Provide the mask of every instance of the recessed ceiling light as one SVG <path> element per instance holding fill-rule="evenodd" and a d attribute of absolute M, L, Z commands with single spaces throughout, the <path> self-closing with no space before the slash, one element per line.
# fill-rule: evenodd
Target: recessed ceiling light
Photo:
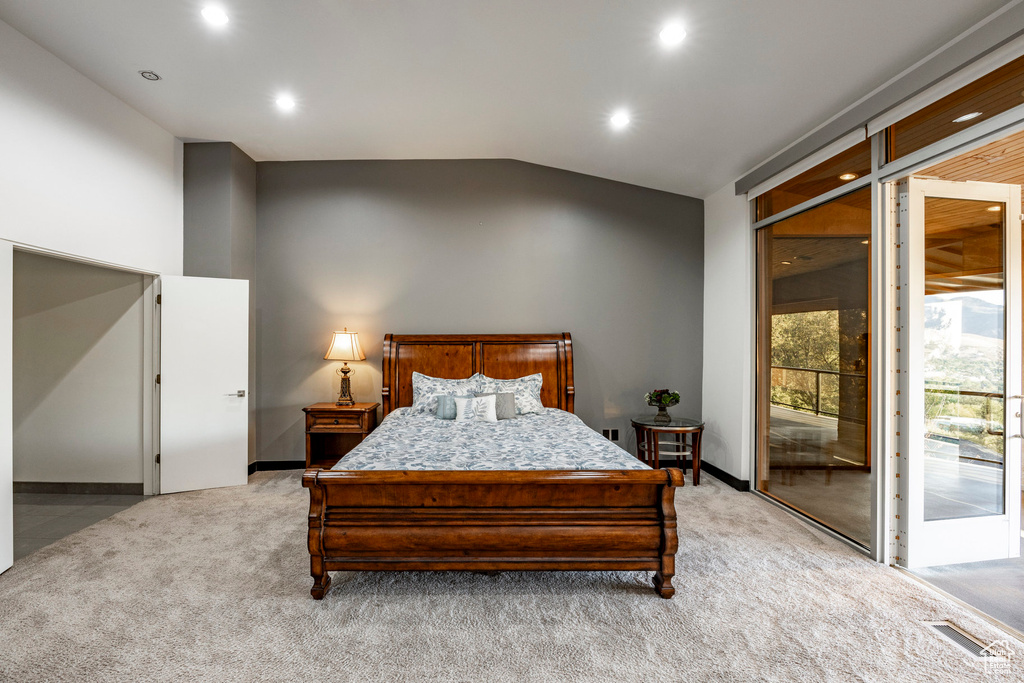
<path fill-rule="evenodd" d="M 862 244 L 866 245 L 869 244 L 869 240 L 862 240 L 861 243 Z"/>
<path fill-rule="evenodd" d="M 982 112 L 976 111 L 961 116 L 954 119 L 952 123 L 960 123 L 968 121 L 978 117 L 982 115 Z"/>
<path fill-rule="evenodd" d="M 784 265 L 791 265 L 792 262 L 790 261 L 781 261 L 781 264 Z"/>
<path fill-rule="evenodd" d="M 202 9 L 201 13 L 205 20 L 211 25 L 220 27 L 225 25 L 229 22 L 229 18 L 225 11 L 221 7 L 213 6 L 207 6 Z"/>
<path fill-rule="evenodd" d="M 631 122 L 631 118 L 628 111 L 620 109 L 612 114 L 609 121 L 611 127 L 616 130 L 621 130 L 627 127 Z"/>
<path fill-rule="evenodd" d="M 1000 205 L 995 205 L 987 208 L 986 210 L 992 212 L 998 212 L 1002 210 L 1002 206 Z"/>
<path fill-rule="evenodd" d="M 157 73 L 149 70 L 143 70 L 138 72 L 144 79 L 151 81 L 157 81 L 162 79 Z"/>
<path fill-rule="evenodd" d="M 659 34 L 660 42 L 667 47 L 674 47 L 679 45 L 687 35 L 685 30 L 681 24 L 677 22 L 670 22 L 664 26 Z"/>
<path fill-rule="evenodd" d="M 859 177 L 857 173 L 845 173 L 841 175 L 840 174 L 839 179 L 845 181 L 850 181 Z"/>
<path fill-rule="evenodd" d="M 292 112 L 296 107 L 296 102 L 294 98 L 289 95 L 285 94 L 278 96 L 275 102 L 279 110 L 283 112 Z"/>

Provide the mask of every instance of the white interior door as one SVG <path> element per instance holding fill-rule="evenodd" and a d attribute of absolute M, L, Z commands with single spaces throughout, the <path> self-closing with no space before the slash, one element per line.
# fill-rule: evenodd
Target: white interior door
<path fill-rule="evenodd" d="M 4 359 L 0 366 L 0 572 L 7 571 L 13 564 L 13 364 L 13 248 L 10 242 L 0 241 L 0 359 Z"/>
<path fill-rule="evenodd" d="M 1020 555 L 1021 467 L 1021 186 L 909 178 L 899 183 L 897 299 L 898 412 L 896 555 L 902 565 L 912 568 L 1014 557 Z"/>
<path fill-rule="evenodd" d="M 248 281 L 163 275 L 160 279 L 160 493 L 165 493 L 246 484 L 248 465 Z"/>

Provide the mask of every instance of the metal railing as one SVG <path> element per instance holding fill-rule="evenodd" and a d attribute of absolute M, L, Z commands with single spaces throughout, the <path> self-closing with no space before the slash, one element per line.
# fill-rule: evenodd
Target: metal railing
<path fill-rule="evenodd" d="M 956 396 L 979 397 L 985 399 L 985 416 L 983 419 L 983 427 L 984 431 L 993 436 L 1002 436 L 1004 433 L 1003 429 L 993 430 L 991 426 L 997 423 L 992 419 L 994 414 L 992 403 L 993 398 L 1003 402 L 1004 394 L 1000 392 L 987 392 L 964 390 L 954 387 L 932 388 L 925 386 L 924 390 L 926 394 L 935 394 Z"/>
<path fill-rule="evenodd" d="M 817 416 L 823 415 L 825 416 L 839 418 L 839 414 L 822 409 L 821 392 L 821 375 L 835 376 L 840 379 L 844 377 L 856 378 L 860 380 L 866 380 L 866 375 L 857 373 L 847 373 L 829 370 L 786 366 L 772 365 L 771 370 L 776 370 L 814 373 L 813 409 L 807 406 L 791 404 L 771 399 L 771 404 L 807 412 L 812 412 Z M 786 386 L 784 385 L 771 385 L 775 386 Z"/>

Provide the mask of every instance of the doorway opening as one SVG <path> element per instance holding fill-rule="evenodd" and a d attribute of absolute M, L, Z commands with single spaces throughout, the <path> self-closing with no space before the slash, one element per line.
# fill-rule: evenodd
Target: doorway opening
<path fill-rule="evenodd" d="M 147 320 L 147 297 L 152 277 L 16 250 L 13 259 L 13 397 L 14 561 L 142 500 L 150 487 L 150 405 L 147 397 L 152 345 Z"/>

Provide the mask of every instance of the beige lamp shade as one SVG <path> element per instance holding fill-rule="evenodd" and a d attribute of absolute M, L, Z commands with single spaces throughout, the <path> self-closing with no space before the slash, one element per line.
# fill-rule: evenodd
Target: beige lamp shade
<path fill-rule="evenodd" d="M 330 360 L 365 360 L 365 355 L 360 346 L 357 333 L 353 332 L 348 332 L 345 327 L 343 331 L 335 331 L 329 347 L 323 359 Z"/>

